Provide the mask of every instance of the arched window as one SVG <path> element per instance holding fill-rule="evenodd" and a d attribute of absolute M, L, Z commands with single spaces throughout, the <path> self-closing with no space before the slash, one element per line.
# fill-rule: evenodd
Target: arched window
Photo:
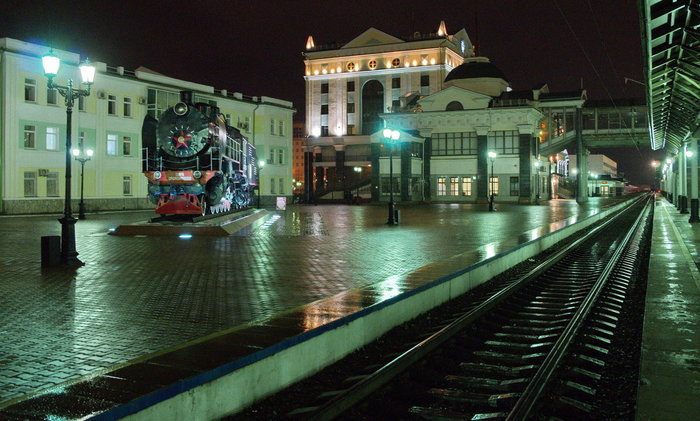
<path fill-rule="evenodd" d="M 446 107 L 446 111 L 453 111 L 462 110 L 464 109 L 462 104 L 458 101 L 451 101 Z"/>
<path fill-rule="evenodd" d="M 362 134 L 371 134 L 383 127 L 381 118 L 378 115 L 384 111 L 383 107 L 384 103 L 384 89 L 382 84 L 376 80 L 370 80 L 362 87 L 362 102 L 361 106 L 362 118 Z"/>

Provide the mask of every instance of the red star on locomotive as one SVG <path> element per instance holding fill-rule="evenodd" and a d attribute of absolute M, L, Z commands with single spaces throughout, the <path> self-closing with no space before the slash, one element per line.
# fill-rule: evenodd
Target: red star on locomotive
<path fill-rule="evenodd" d="M 173 136 L 173 141 L 175 142 L 174 149 L 185 148 L 185 149 L 189 148 L 189 142 L 192 137 L 190 133 L 184 133 L 184 131 L 180 130 L 179 134 Z"/>

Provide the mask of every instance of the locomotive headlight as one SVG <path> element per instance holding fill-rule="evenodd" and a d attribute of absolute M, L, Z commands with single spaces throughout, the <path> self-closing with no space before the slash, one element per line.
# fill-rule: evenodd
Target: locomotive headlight
<path fill-rule="evenodd" d="M 177 103 L 173 108 L 173 111 L 178 115 L 183 115 L 188 111 L 188 107 L 185 103 L 179 102 L 181 103 Z"/>
<path fill-rule="evenodd" d="M 197 179 L 201 178 L 202 174 L 201 171 L 197 170 L 193 172 L 193 176 L 196 180 Z"/>
<path fill-rule="evenodd" d="M 155 171 L 153 174 L 154 180 L 159 180 L 161 178 L 162 174 L 160 171 Z"/>

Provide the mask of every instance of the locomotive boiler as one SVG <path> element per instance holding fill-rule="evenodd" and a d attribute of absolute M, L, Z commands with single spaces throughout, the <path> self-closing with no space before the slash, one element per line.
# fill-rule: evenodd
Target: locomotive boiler
<path fill-rule="evenodd" d="M 203 215 L 225 212 L 246 207 L 251 204 L 258 185 L 258 171 L 255 147 L 236 128 L 229 126 L 218 108 L 206 103 L 193 103 L 191 91 L 181 91 L 179 102 L 161 113 L 159 121 L 147 114 L 142 128 L 143 150 L 143 173 L 148 179 L 148 197 L 156 205 L 155 212 L 162 215 Z"/>

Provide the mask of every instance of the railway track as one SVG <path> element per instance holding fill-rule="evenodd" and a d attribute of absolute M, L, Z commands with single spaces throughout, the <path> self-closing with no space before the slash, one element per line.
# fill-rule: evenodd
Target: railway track
<path fill-rule="evenodd" d="M 424 392 L 410 394 L 413 401 L 392 419 L 424 419 L 433 420 L 496 419 L 519 420 L 533 417 L 590 418 L 595 410 L 596 386 L 606 369 L 606 357 L 610 354 L 621 311 L 640 264 L 638 255 L 651 221 L 653 198 L 645 198 L 611 218 L 512 281 L 501 284 L 487 299 L 469 304 L 462 313 L 440 322 L 434 333 L 366 373 L 357 373 L 343 383 L 352 385 L 342 390 L 328 391 L 321 396 L 320 404 L 296 409 L 285 415 L 289 419 L 326 420 L 340 418 L 352 407 L 354 413 L 346 419 L 375 419 L 370 415 L 362 417 L 356 408 L 357 403 L 369 404 L 381 390 L 381 400 L 386 400 L 387 389 L 411 390 L 410 379 L 416 376 L 407 373 L 429 369 L 432 385 Z M 392 387 L 397 378 L 402 385 Z"/>

